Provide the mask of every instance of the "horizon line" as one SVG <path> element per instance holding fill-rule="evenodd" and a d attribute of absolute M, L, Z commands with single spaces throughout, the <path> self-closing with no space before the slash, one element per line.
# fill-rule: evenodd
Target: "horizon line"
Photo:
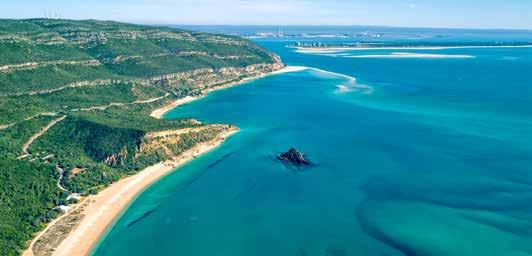
<path fill-rule="evenodd" d="M 169 26 L 243 26 L 272 27 L 276 26 L 289 27 L 360 27 L 383 28 L 392 28 L 415 29 L 436 29 L 459 30 L 500 30 L 523 31 L 528 31 L 532 32 L 532 28 L 513 28 L 501 27 L 497 28 L 495 27 L 491 28 L 475 27 L 449 27 L 441 26 L 443 27 L 429 26 L 425 27 L 419 26 L 405 26 L 383 25 L 374 25 L 336 24 L 329 24 L 325 25 L 315 24 L 264 24 L 202 24 L 166 23 L 147 23 L 129 22 L 131 23 L 141 25 Z"/>
<path fill-rule="evenodd" d="M 85 18 L 81 19 L 65 18 L 60 18 L 56 20 L 67 20 L 82 21 L 86 20 L 105 21 L 128 23 L 140 25 L 163 26 L 248 26 L 267 27 L 271 26 L 298 27 L 360 27 L 383 28 L 392 28 L 415 29 L 430 29 L 463 30 L 495 30 L 518 31 L 532 31 L 532 28 L 520 28 L 498 27 L 463 27 L 441 26 L 429 26 L 425 27 L 423 26 L 379 25 L 346 24 L 237 24 L 233 23 L 223 24 L 208 24 L 176 23 L 162 22 L 142 21 L 103 19 Z M 47 19 L 54 20 L 54 18 L 36 17 L 32 17 L 30 18 L 0 18 L 1 21 L 2 19 L 9 20 L 20 20 L 43 19 Z"/>

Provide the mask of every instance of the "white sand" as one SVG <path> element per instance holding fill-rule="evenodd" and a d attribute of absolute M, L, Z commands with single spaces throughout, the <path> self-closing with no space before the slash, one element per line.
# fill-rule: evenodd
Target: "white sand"
<path fill-rule="evenodd" d="M 179 99 L 161 108 L 155 110 L 149 115 L 156 118 L 161 119 L 164 114 L 169 111 L 178 106 L 186 104 L 195 100 L 199 97 L 187 96 L 186 97 Z"/>
<path fill-rule="evenodd" d="M 163 117 L 165 113 L 177 107 L 191 102 L 201 98 L 205 96 L 209 93 L 215 91 L 224 89 L 238 85 L 244 84 L 247 82 L 267 76 L 281 74 L 285 73 L 302 71 L 308 69 L 308 67 L 300 66 L 287 66 L 283 68 L 260 76 L 245 78 L 239 81 L 226 84 L 217 87 L 211 88 L 204 90 L 204 95 L 199 97 L 188 96 L 184 98 L 175 101 L 167 105 L 153 111 L 150 115 L 151 116 L 159 119 Z"/>
<path fill-rule="evenodd" d="M 146 188 L 164 176 L 170 173 L 194 158 L 213 149 L 219 145 L 228 137 L 237 132 L 237 128 L 218 135 L 213 141 L 198 144 L 175 159 L 149 167 L 135 175 L 123 179 L 111 185 L 96 195 L 90 196 L 86 199 L 90 202 L 84 211 L 85 216 L 79 224 L 56 249 L 53 255 L 67 256 L 76 255 L 88 255 L 91 250 L 114 221 L 130 204 L 135 198 L 139 194 Z"/>
<path fill-rule="evenodd" d="M 477 46 L 410 46 L 406 47 L 396 46 L 377 47 L 379 46 L 371 47 L 292 47 L 296 49 L 296 52 L 305 53 L 336 53 L 344 51 L 351 51 L 378 50 L 434 50 L 457 49 L 473 49 L 496 48 L 532 48 L 532 45 L 479 45 Z"/>
<path fill-rule="evenodd" d="M 161 178 L 200 155 L 213 149 L 219 145 L 228 137 L 235 133 L 239 129 L 235 128 L 234 130 L 228 131 L 221 134 L 212 141 L 198 144 L 175 159 L 149 167 L 135 175 L 120 180 L 114 183 L 96 195 L 89 196 L 86 200 L 90 203 L 85 208 L 83 213 L 85 216 L 79 224 L 56 249 L 53 255 L 65 256 L 76 255 L 88 255 L 92 249 L 115 220 L 143 190 Z M 307 67 L 293 66 L 288 66 L 279 70 L 266 74 L 260 76 L 247 78 L 240 81 L 209 89 L 205 91 L 205 95 L 210 92 L 223 89 L 248 82 L 252 80 L 271 75 L 300 71 L 308 69 Z M 191 102 L 200 98 L 198 97 L 187 96 L 152 112 L 151 116 L 157 118 L 161 118 L 165 113 L 174 108 Z M 24 255 L 33 255 L 31 248 L 24 252 Z"/>

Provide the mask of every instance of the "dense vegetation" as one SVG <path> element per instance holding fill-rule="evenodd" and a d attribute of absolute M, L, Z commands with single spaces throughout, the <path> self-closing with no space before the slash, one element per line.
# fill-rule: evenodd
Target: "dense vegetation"
<path fill-rule="evenodd" d="M 201 142 L 211 140 L 223 129 L 219 126 L 206 125 L 190 120 L 161 120 L 150 117 L 151 111 L 180 97 L 201 94 L 204 89 L 270 71 L 278 65 L 278 59 L 260 47 L 247 40 L 236 37 L 192 32 L 168 28 L 89 20 L 85 21 L 32 19 L 28 20 L 0 20 L 0 255 L 18 255 L 32 235 L 58 214 L 57 206 L 67 204 L 66 197 L 71 193 L 92 194 L 123 177 L 133 174 L 148 166 L 175 156 Z M 147 135 L 157 131 L 182 129 L 194 128 L 170 138 L 148 139 Z"/>
<path fill-rule="evenodd" d="M 19 160 L 5 159 L 0 159 L 0 183 L 1 181 L 0 190 L 0 238 L 0 255 L 15 255 L 19 249 L 24 247 L 27 240 L 30 239 L 32 234 L 43 227 L 43 225 L 58 213 L 53 210 L 56 205 L 60 204 L 65 195 L 56 187 L 57 174 L 53 168 L 48 165 Z"/>

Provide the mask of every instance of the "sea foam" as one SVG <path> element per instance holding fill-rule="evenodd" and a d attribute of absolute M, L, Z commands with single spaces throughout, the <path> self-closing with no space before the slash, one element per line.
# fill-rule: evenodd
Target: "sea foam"
<path fill-rule="evenodd" d="M 369 94 L 373 92 L 373 87 L 370 86 L 357 83 L 357 82 L 356 78 L 351 76 L 339 73 L 328 71 L 321 69 L 317 68 L 307 67 L 308 69 L 321 74 L 330 76 L 341 77 L 347 80 L 346 81 L 346 82 L 342 84 L 337 85 L 337 88 L 336 93 L 340 93 L 359 92 L 367 94 Z"/>
<path fill-rule="evenodd" d="M 356 78 L 351 76 L 339 73 L 329 71 L 317 68 L 305 66 L 287 66 L 280 70 L 273 72 L 273 74 L 280 74 L 284 73 L 305 71 L 308 70 L 313 71 L 319 74 L 328 76 L 345 78 L 346 82 L 345 83 L 337 85 L 336 93 L 340 93 L 359 92 L 369 94 L 373 92 L 373 87 L 357 83 Z"/>

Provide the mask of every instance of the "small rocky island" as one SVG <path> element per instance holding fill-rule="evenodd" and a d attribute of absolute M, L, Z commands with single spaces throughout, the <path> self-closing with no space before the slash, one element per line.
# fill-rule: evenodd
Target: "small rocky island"
<path fill-rule="evenodd" d="M 297 166 L 306 166 L 312 164 L 305 157 L 302 153 L 295 148 L 291 148 L 286 152 L 279 155 L 277 157 L 280 161 L 291 163 Z"/>

